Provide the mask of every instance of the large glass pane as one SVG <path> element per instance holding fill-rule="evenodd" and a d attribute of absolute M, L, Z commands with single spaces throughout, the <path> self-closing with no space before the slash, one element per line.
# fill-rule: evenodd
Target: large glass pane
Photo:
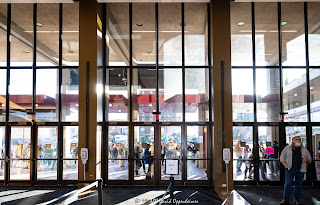
<path fill-rule="evenodd" d="M 38 127 L 38 133 L 37 152 L 37 158 L 40 159 L 56 159 L 57 157 L 58 148 L 57 145 L 57 138 L 58 128 L 54 126 L 50 127 L 44 127 L 40 126 L 42 127 Z"/>
<path fill-rule="evenodd" d="M 255 38 L 256 66 L 275 66 L 279 65 L 279 54 L 278 31 L 278 10 L 277 3 L 256 3 L 255 6 Z"/>
<path fill-rule="evenodd" d="M 30 69 L 11 69 L 10 72 L 10 121 L 20 122 L 23 121 L 28 121 L 27 113 L 31 111 L 32 109 L 32 89 L 33 77 L 32 70 Z"/>
<path fill-rule="evenodd" d="M 233 121 L 236 122 L 252 122 L 254 121 L 253 110 L 253 73 L 252 69 L 232 69 L 232 91 L 233 113 Z"/>
<path fill-rule="evenodd" d="M 279 121 L 280 105 L 281 107 L 280 100 L 280 92 L 279 69 L 256 69 L 256 86 L 257 114 L 257 118 L 258 122 L 275 122 Z"/>
<path fill-rule="evenodd" d="M 97 70 L 97 84 L 96 88 L 97 96 L 97 122 L 102 122 L 103 120 L 103 114 L 104 116 L 103 109 L 103 100 L 104 96 L 103 89 L 103 78 L 104 80 L 103 72 L 103 68 L 99 67 Z"/>
<path fill-rule="evenodd" d="M 230 2 L 231 24 L 231 62 L 232 66 L 253 66 L 252 49 L 252 34 L 251 11 L 251 3 L 238 3 Z"/>
<path fill-rule="evenodd" d="M 62 84 L 61 89 L 62 99 L 62 121 L 78 121 L 78 117 L 79 111 L 78 113 L 79 105 L 79 73 L 78 69 L 63 69 L 62 72 Z"/>
<path fill-rule="evenodd" d="M 156 55 L 155 57 L 156 52 L 155 45 L 156 47 L 155 34 L 155 4 L 151 3 L 136 3 L 132 5 L 132 27 L 133 39 L 132 43 L 133 49 L 132 53 L 133 59 L 133 65 L 155 65 Z"/>
<path fill-rule="evenodd" d="M 167 3 L 159 4 L 159 64 L 167 66 L 177 66 L 182 65 L 182 39 L 181 16 L 181 4 Z M 155 55 L 153 52 L 146 55 Z M 198 10 L 193 10 L 196 11 Z"/>
<path fill-rule="evenodd" d="M 57 109 L 59 102 L 59 80 L 58 78 L 59 74 L 58 69 L 37 69 L 36 74 L 36 120 L 39 121 L 49 122 L 53 122 L 58 120 L 58 107 Z"/>
<path fill-rule="evenodd" d="M 134 129 L 134 156 L 135 160 L 134 169 L 135 173 L 134 178 L 136 180 L 140 180 L 149 179 L 151 175 L 152 177 L 153 175 L 153 166 L 154 166 L 152 158 L 154 158 L 154 127 L 152 126 L 135 126 Z"/>
<path fill-rule="evenodd" d="M 50 66 L 59 64 L 59 4 L 38 4 L 37 7 L 37 25 L 36 23 L 37 29 L 37 56 L 36 58 L 37 62 L 37 66 Z"/>
<path fill-rule="evenodd" d="M 313 146 L 312 150 L 313 154 L 313 160 L 317 160 L 315 162 L 315 167 L 316 171 L 317 181 L 320 181 L 320 127 L 312 127 L 312 138 Z"/>
<path fill-rule="evenodd" d="M 133 121 L 137 121 L 146 122 L 155 121 L 154 117 L 152 112 L 156 111 L 156 69 L 132 69 L 133 74 L 132 95 L 133 100 L 132 104 L 133 116 Z M 161 92 L 159 89 L 159 96 Z"/>
<path fill-rule="evenodd" d="M 63 160 L 63 180 L 78 180 L 78 160 L 76 159 L 74 160 Z"/>
<path fill-rule="evenodd" d="M 5 128 L 6 127 L 2 126 L 0 128 L 0 159 L 5 159 Z M 1 162 L 1 166 L 2 168 L 2 164 Z"/>
<path fill-rule="evenodd" d="M 185 30 L 185 65 L 189 66 L 194 65 L 208 65 L 208 32 L 207 9 L 207 4 L 203 3 L 186 3 L 184 9 L 185 20 L 184 24 Z M 178 21 L 182 25 L 180 18 Z"/>
<path fill-rule="evenodd" d="M 207 180 L 208 178 L 207 173 L 208 165 L 209 165 L 207 160 L 187 160 L 187 180 Z"/>
<path fill-rule="evenodd" d="M 30 178 L 30 165 L 31 143 L 31 128 L 29 127 L 12 126 L 11 129 L 10 151 L 10 159 L 15 159 L 10 161 L 10 179 L 13 180 L 29 180 Z"/>
<path fill-rule="evenodd" d="M 0 122 L 4 122 L 6 120 L 5 116 L 6 118 L 6 83 L 7 83 L 6 79 L 6 75 L 7 73 L 6 69 L 0 69 Z"/>
<path fill-rule="evenodd" d="M 306 122 L 307 120 L 307 98 L 306 75 L 306 70 L 304 69 L 283 69 L 283 110 L 288 113 L 288 119 L 286 119 L 286 121 L 293 122 Z"/>
<path fill-rule="evenodd" d="M 7 8 L 7 4 L 0 4 L 0 16 L 1 14 L 0 21 L 2 22 L 0 26 L 0 62 L 0 66 L 6 66 L 7 64 L 7 37 L 6 28 Z"/>
<path fill-rule="evenodd" d="M 309 69 L 310 85 L 310 97 L 311 105 L 310 103 L 311 111 L 311 122 L 320 122 L 320 81 L 320 69 Z"/>
<path fill-rule="evenodd" d="M 305 66 L 306 64 L 305 46 L 304 17 L 304 3 L 281 3 L 281 17 L 282 23 L 281 21 L 282 43 L 282 66 Z"/>
<path fill-rule="evenodd" d="M 12 4 L 11 9 L 11 59 L 10 66 L 33 66 L 33 4 Z"/>
<path fill-rule="evenodd" d="M 122 159 L 128 159 L 129 152 L 128 143 L 128 126 L 109 126 L 108 141 L 108 160 L 109 158 L 108 164 L 108 168 L 109 172 L 108 177 L 109 180 L 123 180 L 123 179 L 127 180 L 128 178 L 128 161 Z"/>
<path fill-rule="evenodd" d="M 234 146 L 233 153 L 233 174 L 234 180 L 240 180 L 238 181 L 247 180 L 253 180 L 253 128 L 248 126 L 240 126 L 238 127 L 233 127 L 233 148 Z"/>
<path fill-rule="evenodd" d="M 204 69 L 199 68 L 195 69 L 185 69 L 185 94 L 186 112 L 185 110 L 186 121 L 191 121 L 195 122 L 204 121 L 209 121 L 209 69 Z"/>
<path fill-rule="evenodd" d="M 63 158 L 66 159 L 78 159 L 78 126 L 65 126 L 63 129 Z"/>
<path fill-rule="evenodd" d="M 129 66 L 130 62 L 129 32 L 129 4 L 119 3 L 111 3 L 107 5 L 107 42 L 106 40 L 107 48 L 107 53 L 109 61 L 107 61 L 107 65 L 114 66 Z M 134 33 L 134 38 L 136 35 Z M 149 53 L 144 53 L 147 54 Z"/>
<path fill-rule="evenodd" d="M 188 150 L 187 158 L 190 159 L 206 159 L 207 157 L 208 149 L 207 142 L 208 144 L 207 137 L 207 127 L 205 126 L 188 126 L 187 129 L 187 152 Z"/>
<path fill-rule="evenodd" d="M 319 66 L 320 64 L 320 58 L 319 60 L 320 52 L 320 32 L 318 28 L 318 25 L 320 21 L 320 3 L 316 2 L 308 3 L 308 27 L 309 55 L 309 65 L 312 66 Z"/>
<path fill-rule="evenodd" d="M 0 160 L 0 180 L 4 180 L 4 173 L 5 171 L 4 172 L 5 166 L 4 168 L 5 164 L 5 160 Z"/>
<path fill-rule="evenodd" d="M 62 30 L 63 36 L 63 55 L 62 64 L 68 66 L 75 66 L 79 65 L 79 3 L 69 3 L 67 4 L 63 4 L 63 32 Z"/>
<path fill-rule="evenodd" d="M 160 117 L 160 121 L 170 121 L 168 122 L 177 121 L 182 121 L 182 69 L 160 69 L 159 72 L 159 105 L 161 114 Z"/>
<path fill-rule="evenodd" d="M 300 126 L 287 126 L 286 129 L 286 145 L 291 145 L 292 141 L 292 138 L 296 136 L 300 136 L 302 141 L 302 146 L 307 147 L 306 131 L 306 127 Z"/>
<path fill-rule="evenodd" d="M 57 160 L 37 160 L 37 180 L 57 180 Z"/>
<path fill-rule="evenodd" d="M 128 69 L 122 68 L 124 69 L 106 69 L 106 92 L 107 100 L 106 104 L 107 108 L 107 114 L 108 120 L 106 121 L 128 121 L 129 100 L 129 86 L 128 82 L 130 74 Z"/>
<path fill-rule="evenodd" d="M 271 181 L 279 181 L 280 179 L 280 164 L 279 159 L 281 152 L 280 154 L 279 145 L 279 128 L 277 127 L 271 127 L 261 126 L 258 128 L 259 146 L 259 176 L 260 174 L 259 180 L 264 180 L 268 179 Z"/>

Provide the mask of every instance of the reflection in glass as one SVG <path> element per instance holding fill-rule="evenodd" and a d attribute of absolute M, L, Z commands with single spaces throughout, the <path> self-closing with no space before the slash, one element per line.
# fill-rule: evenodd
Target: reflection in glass
<path fill-rule="evenodd" d="M 36 72 L 36 119 L 37 121 L 50 122 L 54 122 L 58 120 L 58 109 L 59 97 L 58 99 L 59 90 L 58 69 L 37 69 Z"/>
<path fill-rule="evenodd" d="M 30 180 L 30 160 L 10 160 L 10 180 Z"/>
<path fill-rule="evenodd" d="M 285 121 L 294 122 L 307 122 L 307 97 L 306 74 L 306 69 L 283 69 L 283 110 L 288 113 L 288 119 Z"/>
<path fill-rule="evenodd" d="M 129 150 L 128 149 L 128 126 L 109 126 L 108 143 L 108 151 L 109 149 L 108 158 L 111 159 L 127 159 Z M 119 163 L 121 167 L 125 166 L 123 160 L 119 160 L 118 164 Z"/>
<path fill-rule="evenodd" d="M 57 180 L 57 160 L 37 160 L 37 180 Z"/>
<path fill-rule="evenodd" d="M 62 53 L 63 51 L 62 60 L 62 64 L 66 66 L 78 66 L 79 64 L 79 3 L 70 3 L 68 4 L 63 4 L 63 30 L 62 32 L 63 36 Z"/>
<path fill-rule="evenodd" d="M 306 64 L 305 46 L 304 19 L 304 5 L 301 1 L 301 3 L 281 3 L 281 18 L 282 22 L 281 26 L 282 38 L 282 66 L 305 66 Z"/>
<path fill-rule="evenodd" d="M 259 156 L 260 160 L 259 169 L 260 181 L 265 179 L 265 177 L 271 181 L 279 181 L 280 179 L 280 166 L 279 157 L 281 153 L 280 154 L 279 145 L 279 129 L 280 128 L 276 127 L 258 126 L 259 142 Z"/>
<path fill-rule="evenodd" d="M 37 28 L 36 26 L 37 32 L 37 56 L 36 58 L 37 62 L 37 66 L 59 66 L 59 4 L 38 4 L 37 7 Z"/>
<path fill-rule="evenodd" d="M 6 25 L 6 21 L 2 22 L 0 26 L 0 61 L 0 66 L 4 66 L 3 67 L 7 65 L 7 40 Z M 7 4 L 2 3 L 1 5 L 0 3 L 0 15 L 6 18 L 7 16 Z"/>
<path fill-rule="evenodd" d="M 132 41 L 133 51 L 132 55 L 133 65 L 155 65 L 156 55 L 156 51 L 155 47 L 156 43 L 155 38 L 155 4 L 151 3 L 136 3 L 132 5 L 132 34 L 133 32 Z"/>
<path fill-rule="evenodd" d="M 106 41 L 109 60 L 107 63 L 110 66 L 129 66 L 130 62 L 130 58 L 129 53 L 130 53 L 129 46 L 129 4 L 125 3 L 111 3 L 107 5 L 107 41 Z"/>
<path fill-rule="evenodd" d="M 6 119 L 6 85 L 7 81 L 6 80 L 6 76 L 7 72 L 6 69 L 0 69 L 0 122 L 4 122 Z"/>
<path fill-rule="evenodd" d="M 320 122 L 320 112 L 319 114 L 320 108 L 320 69 L 309 69 L 310 83 L 310 98 L 311 104 L 310 102 L 311 114 L 311 122 Z"/>
<path fill-rule="evenodd" d="M 319 66 L 320 64 L 320 58 L 319 60 L 320 52 L 320 32 L 318 28 L 320 11 L 320 3 L 318 2 L 308 2 L 308 28 L 309 56 L 309 65 L 312 66 Z"/>
<path fill-rule="evenodd" d="M 286 145 L 291 145 L 292 141 L 292 138 L 296 136 L 300 136 L 302 141 L 302 146 L 307 147 L 306 131 L 306 127 L 300 126 L 287 126 L 286 129 Z"/>
<path fill-rule="evenodd" d="M 31 147 L 31 129 L 30 127 L 14 126 L 12 127 L 11 128 L 11 132 L 10 151 L 10 159 L 30 159 Z"/>
<path fill-rule="evenodd" d="M 253 175 L 252 177 L 253 171 L 253 128 L 248 126 L 234 126 L 233 129 L 233 148 L 234 146 L 233 153 L 233 176 L 234 180 L 242 181 L 243 180 L 253 180 Z"/>
<path fill-rule="evenodd" d="M 161 111 L 160 120 L 161 122 L 166 121 L 172 122 L 177 121 L 182 121 L 182 69 L 160 69 L 159 72 L 159 107 L 160 113 Z"/>
<path fill-rule="evenodd" d="M 166 66 L 182 66 L 182 29 L 180 24 L 181 22 L 181 4 L 171 3 L 160 3 L 159 6 L 159 64 Z M 193 47 L 191 51 L 195 51 L 195 47 Z M 155 55 L 155 53 L 150 53 L 149 55 Z M 198 11 L 194 7 L 194 11 Z M 201 63 L 196 65 L 202 65 Z"/>
<path fill-rule="evenodd" d="M 315 160 L 320 160 L 320 127 L 312 127 L 312 140 L 313 146 L 312 151 L 314 155 L 313 158 Z"/>
<path fill-rule="evenodd" d="M 279 69 L 256 69 L 256 87 L 257 109 L 257 118 L 258 122 L 275 122 L 279 121 L 280 106 L 280 94 L 279 96 L 280 91 L 279 74 Z"/>
<path fill-rule="evenodd" d="M 118 161 L 112 160 L 108 160 L 108 180 L 127 180 L 129 179 L 128 168 L 128 161 L 126 160 L 116 160 Z M 119 162 L 119 161 L 124 161 L 120 163 Z M 120 165 L 123 164 L 123 166 Z"/>
<path fill-rule="evenodd" d="M 233 113 L 233 121 L 236 122 L 252 122 L 254 121 L 253 110 L 253 73 L 252 69 L 232 69 L 232 91 Z"/>
<path fill-rule="evenodd" d="M 277 3 L 256 3 L 255 6 L 255 38 L 256 66 L 275 66 L 279 65 L 279 56 L 278 33 L 278 10 Z"/>
<path fill-rule="evenodd" d="M 78 160 L 63 160 L 63 180 L 78 180 Z"/>
<path fill-rule="evenodd" d="M 63 129 L 63 158 L 66 159 L 78 159 L 78 126 L 64 126 Z M 73 160 L 76 161 L 78 160 Z"/>
<path fill-rule="evenodd" d="M 61 89 L 62 99 L 62 121 L 78 121 L 78 117 L 79 111 L 78 113 L 79 105 L 79 73 L 78 69 L 63 69 L 62 72 L 62 84 Z"/>
<path fill-rule="evenodd" d="M 206 159 L 207 157 L 208 148 L 207 145 L 208 141 L 207 140 L 207 127 L 205 126 L 188 126 L 187 129 L 187 152 L 188 150 L 187 158 L 190 159 Z"/>
<path fill-rule="evenodd" d="M 57 158 L 58 147 L 57 146 L 57 138 L 58 128 L 53 126 L 51 127 L 44 127 L 40 126 L 42 127 L 38 127 L 38 132 L 37 155 L 38 159 L 53 159 Z"/>
<path fill-rule="evenodd" d="M 33 83 L 32 70 L 30 69 L 11 69 L 10 72 L 10 121 L 19 122 L 24 121 L 28 121 L 28 118 L 27 113 L 31 111 L 32 107 L 32 81 Z"/>
<path fill-rule="evenodd" d="M 185 50 L 185 65 L 190 66 L 197 65 L 199 66 L 204 65 L 208 65 L 208 32 L 207 9 L 207 4 L 201 3 L 185 3 L 184 11 L 185 19 Z M 181 26 L 181 21 L 179 18 L 179 23 Z"/>
<path fill-rule="evenodd" d="M 231 62 L 232 66 L 253 66 L 252 49 L 252 34 L 251 11 L 251 3 L 240 3 L 230 2 L 231 24 Z"/>
<path fill-rule="evenodd" d="M 33 4 L 12 4 L 11 9 L 11 56 L 10 66 L 32 66 L 33 64 L 33 11 Z"/>
<path fill-rule="evenodd" d="M 197 69 L 185 69 L 185 88 L 186 114 L 185 112 L 186 117 L 186 121 L 191 121 L 195 122 L 204 121 L 209 121 L 209 70 L 207 69 L 195 68 Z"/>
<path fill-rule="evenodd" d="M 128 121 L 129 91 L 129 86 L 128 82 L 129 78 L 129 70 L 124 68 L 125 69 L 106 69 L 106 91 L 107 99 L 106 106 L 107 106 L 108 120 L 106 121 Z"/>
<path fill-rule="evenodd" d="M 207 180 L 208 178 L 207 173 L 208 165 L 208 161 L 206 160 L 187 160 L 187 180 Z"/>
<path fill-rule="evenodd" d="M 133 69 L 132 72 L 133 79 L 132 90 L 132 95 L 133 100 L 132 104 L 133 114 L 133 121 L 146 122 L 154 121 L 155 120 L 152 112 L 156 111 L 156 69 Z M 161 90 L 159 90 L 159 95 L 161 94 Z"/>

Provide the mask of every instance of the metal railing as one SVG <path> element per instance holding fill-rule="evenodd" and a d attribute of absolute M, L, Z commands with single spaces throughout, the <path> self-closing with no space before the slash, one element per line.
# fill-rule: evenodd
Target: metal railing
<path fill-rule="evenodd" d="M 65 205 L 70 204 L 78 200 L 79 198 L 79 194 L 80 194 L 94 187 L 97 187 L 98 195 L 98 204 L 101 205 L 103 204 L 102 189 L 103 180 L 101 179 L 96 179 L 98 180 L 79 181 L 77 182 L 80 183 L 92 183 L 78 190 L 74 190 L 61 196 L 49 201 L 39 204 L 40 205 L 51 205 L 56 204 Z"/>

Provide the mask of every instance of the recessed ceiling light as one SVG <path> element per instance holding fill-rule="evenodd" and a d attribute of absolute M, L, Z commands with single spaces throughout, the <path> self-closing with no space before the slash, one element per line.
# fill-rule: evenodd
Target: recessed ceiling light
<path fill-rule="evenodd" d="M 309 88 L 312 90 L 315 88 L 311 87 Z"/>
<path fill-rule="evenodd" d="M 294 96 L 297 96 L 299 94 L 294 94 Z"/>
<path fill-rule="evenodd" d="M 75 104 L 76 107 L 80 106 L 78 105 L 80 104 Z"/>
<path fill-rule="evenodd" d="M 240 22 L 239 21 L 238 26 L 244 26 L 246 24 L 244 22 Z"/>
<path fill-rule="evenodd" d="M 34 105 L 37 107 L 40 105 L 36 104 Z"/>
<path fill-rule="evenodd" d="M 25 50 L 22 51 L 25 53 L 29 53 L 29 51 Z"/>
<path fill-rule="evenodd" d="M 150 107 L 152 107 L 152 104 L 149 104 Z"/>
<path fill-rule="evenodd" d="M 137 23 L 135 24 L 139 27 L 141 27 L 145 24 L 141 23 Z"/>
<path fill-rule="evenodd" d="M 109 104 L 109 107 L 112 107 L 112 104 Z"/>
<path fill-rule="evenodd" d="M 281 26 L 283 26 L 287 25 L 287 22 L 281 22 Z"/>
<path fill-rule="evenodd" d="M 43 27 L 43 24 L 42 24 L 38 22 L 37 24 L 36 22 L 36 26 L 39 27 Z"/>
<path fill-rule="evenodd" d="M 118 112 L 121 112 L 121 110 L 118 110 Z"/>

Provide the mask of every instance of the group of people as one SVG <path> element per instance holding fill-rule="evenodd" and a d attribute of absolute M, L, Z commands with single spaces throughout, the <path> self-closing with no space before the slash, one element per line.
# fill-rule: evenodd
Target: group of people
<path fill-rule="evenodd" d="M 268 181 L 268 180 L 266 176 L 267 168 L 267 164 L 269 165 L 270 171 L 269 175 L 278 176 L 279 166 L 279 149 L 278 142 L 274 141 L 272 146 L 273 152 L 273 153 L 268 154 L 262 142 L 259 143 L 259 168 L 260 174 L 261 176 L 264 181 Z M 246 145 L 243 147 L 245 148 L 241 147 L 241 140 L 238 140 L 237 145 L 236 143 L 234 152 L 235 151 L 237 159 L 238 159 L 236 165 L 236 170 L 238 173 L 243 171 L 241 169 L 243 163 L 245 164 L 244 177 L 244 179 L 252 179 L 252 176 L 254 172 L 253 165 L 253 150 L 248 146 L 250 145 Z M 247 178 L 247 173 L 249 173 L 248 177 Z"/>
<path fill-rule="evenodd" d="M 143 170 L 143 171 L 146 175 L 146 180 L 152 180 L 154 171 L 153 173 L 154 162 L 153 158 L 154 148 L 154 144 L 151 145 L 147 143 L 145 148 L 142 148 L 142 146 L 140 142 L 137 142 L 134 148 L 134 158 L 136 159 L 135 162 L 135 175 L 136 177 L 140 177 L 140 170 L 142 166 Z M 146 163 L 148 165 L 148 169 L 146 172 Z"/>
<path fill-rule="evenodd" d="M 109 151 L 110 155 L 109 155 L 113 162 L 119 158 L 121 159 L 124 158 L 126 159 L 128 156 L 128 147 L 127 142 L 123 142 L 125 143 L 121 143 L 120 146 L 117 146 L 117 145 L 113 143 L 110 147 Z M 125 167 L 125 160 L 119 160 L 119 166 L 121 167 Z"/>

